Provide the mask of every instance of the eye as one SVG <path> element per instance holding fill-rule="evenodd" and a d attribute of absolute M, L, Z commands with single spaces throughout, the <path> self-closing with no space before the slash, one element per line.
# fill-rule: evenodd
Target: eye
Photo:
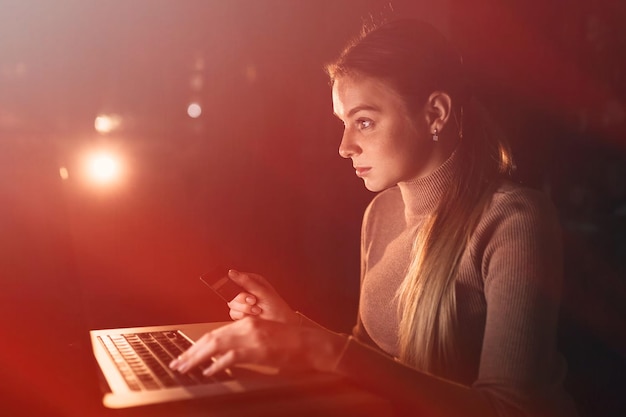
<path fill-rule="evenodd" d="M 361 130 L 367 129 L 373 126 L 373 121 L 369 119 L 358 119 L 356 122 L 358 128 Z"/>

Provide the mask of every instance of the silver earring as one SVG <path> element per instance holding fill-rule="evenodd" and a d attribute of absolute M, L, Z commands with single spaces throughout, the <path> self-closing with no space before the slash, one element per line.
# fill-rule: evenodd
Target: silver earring
<path fill-rule="evenodd" d="M 439 140 L 438 131 L 435 127 L 433 134 L 432 139 L 432 140 L 436 142 L 437 141 Z"/>

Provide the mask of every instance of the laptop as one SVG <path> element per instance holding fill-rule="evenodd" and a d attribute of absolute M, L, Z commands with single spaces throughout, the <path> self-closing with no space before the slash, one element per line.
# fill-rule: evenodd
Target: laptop
<path fill-rule="evenodd" d="M 204 377 L 200 369 L 181 374 L 168 368 L 169 362 L 190 346 L 205 333 L 228 323 L 229 322 L 216 322 L 176 325 L 90 330 L 90 336 L 93 353 L 107 386 L 103 399 L 104 406 L 110 408 L 123 408 L 205 397 L 218 396 L 239 395 L 267 390 L 275 390 L 324 384 L 340 380 L 337 375 L 318 373 L 294 374 L 284 374 L 275 368 L 253 365 L 238 365 L 219 375 L 212 377 Z"/>

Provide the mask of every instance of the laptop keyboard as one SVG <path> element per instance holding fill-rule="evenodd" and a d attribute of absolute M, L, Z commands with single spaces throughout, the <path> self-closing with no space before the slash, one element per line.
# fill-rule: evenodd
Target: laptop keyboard
<path fill-rule="evenodd" d="M 232 379 L 231 375 L 223 373 L 209 377 L 202 375 L 203 367 L 199 367 L 183 374 L 169 369 L 169 363 L 193 344 L 178 331 L 164 331 L 160 332 L 131 333 L 98 337 L 109 353 L 129 387 L 132 391 L 153 390 L 181 386 L 186 386 L 211 383 Z"/>

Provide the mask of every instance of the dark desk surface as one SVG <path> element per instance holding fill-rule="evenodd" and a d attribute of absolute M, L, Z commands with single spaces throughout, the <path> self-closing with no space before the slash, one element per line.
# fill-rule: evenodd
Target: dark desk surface
<path fill-rule="evenodd" d="M 336 384 L 326 387 L 321 387 L 304 391 L 294 390 L 287 390 L 276 393 L 247 396 L 243 400 L 236 397 L 220 399 L 204 399 L 165 404 L 124 410 L 107 410 L 101 415 L 118 417 L 171 416 L 235 417 L 244 416 L 266 416 L 270 417 L 293 416 L 317 417 L 322 416 L 350 416 L 369 417 L 390 416 L 391 412 L 387 403 L 379 398 L 359 390 L 347 384 Z"/>

